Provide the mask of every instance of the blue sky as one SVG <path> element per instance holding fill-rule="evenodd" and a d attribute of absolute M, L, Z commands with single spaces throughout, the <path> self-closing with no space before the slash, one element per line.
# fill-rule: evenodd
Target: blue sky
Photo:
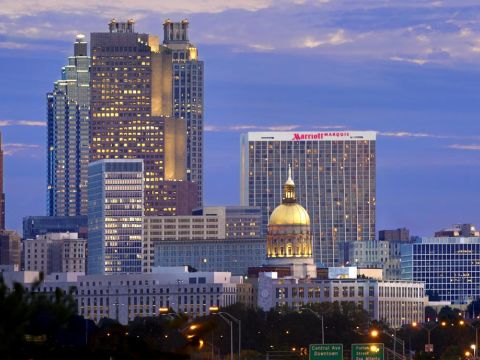
<path fill-rule="evenodd" d="M 61 2 L 57 0 L 6 1 L 0 9 L 0 120 L 5 152 L 5 178 L 8 228 L 20 229 L 22 216 L 45 213 L 46 92 L 50 90 L 69 54 L 76 34 L 104 30 L 110 18 L 135 18 L 137 31 L 162 35 L 162 23 L 165 18 L 190 20 L 190 40 L 198 46 L 206 67 L 206 130 L 205 142 L 206 204 L 237 204 L 239 200 L 239 135 L 245 130 L 335 128 L 378 131 L 377 160 L 378 229 L 405 226 L 415 234 L 428 235 L 440 228 L 459 222 L 479 223 L 480 208 L 478 204 L 480 171 L 480 67 L 480 6 L 477 1 L 428 1 L 256 0 L 152 2 L 145 0 L 133 2 L 103 1 Z"/>

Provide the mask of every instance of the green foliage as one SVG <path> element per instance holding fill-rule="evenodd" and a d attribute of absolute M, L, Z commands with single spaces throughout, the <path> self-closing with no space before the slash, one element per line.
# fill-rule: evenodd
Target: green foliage
<path fill-rule="evenodd" d="M 0 316 L 0 352 L 3 358 L 21 358 L 34 348 L 40 346 L 47 348 L 54 345 L 55 337 L 59 330 L 65 327 L 68 321 L 76 312 L 76 305 L 73 296 L 73 288 L 67 295 L 58 289 L 52 294 L 46 294 L 39 292 L 41 277 L 38 282 L 34 283 L 29 291 L 16 282 L 10 290 L 6 285 L 4 279 L 0 277 Z M 35 346 L 35 342 L 41 344 Z"/>

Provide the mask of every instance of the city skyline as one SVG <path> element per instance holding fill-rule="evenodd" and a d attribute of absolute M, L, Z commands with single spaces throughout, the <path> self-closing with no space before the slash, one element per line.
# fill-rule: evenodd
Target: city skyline
<path fill-rule="evenodd" d="M 206 82 L 207 100 L 206 104 L 205 172 L 206 204 L 239 204 L 239 133 L 248 130 L 288 129 L 309 130 L 320 128 L 379 131 L 378 150 L 378 229 L 405 226 L 412 229 L 412 234 L 428 235 L 453 222 L 477 222 L 478 210 L 467 201 L 475 192 L 474 178 L 478 175 L 478 128 L 474 118 L 476 95 L 474 91 L 478 76 L 472 65 L 459 71 L 459 59 L 454 57 L 448 61 L 431 60 L 411 62 L 389 59 L 366 59 L 361 56 L 350 62 L 343 58 L 336 62 L 325 53 L 334 53 L 344 46 L 350 46 L 348 41 L 329 48 L 312 40 L 311 44 L 294 54 L 275 49 L 269 51 L 247 50 L 224 43 L 212 43 L 205 39 L 206 18 L 215 15 L 187 14 L 192 24 L 191 40 L 202 48 L 202 55 L 208 64 Z M 13 105 L 0 113 L 5 124 L 23 120 L 23 126 L 4 127 L 6 147 L 7 222 L 9 228 L 20 228 L 21 216 L 43 214 L 43 194 L 35 194 L 45 180 L 37 174 L 44 170 L 37 163 L 43 160 L 44 108 L 38 105 L 40 94 L 44 93 L 56 78 L 51 76 L 65 62 L 65 52 L 75 35 L 45 42 L 60 47 L 58 53 L 24 48 L 2 50 L 1 60 L 16 68 L 29 63 L 31 57 L 40 58 L 39 65 L 46 70 L 38 75 L 27 93 L 30 106 L 19 108 L 10 94 L 6 93 L 4 99 Z M 142 31 L 158 33 L 162 22 L 141 19 L 137 25 Z M 313 70 L 308 77 L 293 66 L 299 59 Z M 22 199 L 26 180 L 35 182 L 26 199 Z M 85 24 L 84 34 L 100 28 L 106 24 L 103 20 L 91 27 Z M 221 11 L 217 17 L 231 15 L 236 20 L 235 14 Z M 280 69 L 287 69 L 288 76 L 279 77 Z M 5 78 L 12 83 L 19 78 L 9 75 Z M 235 68 L 238 74 L 230 74 L 230 68 Z M 252 13 L 241 13 L 251 20 Z M 308 113 L 300 109 L 310 105 Z M 185 16 L 171 16 L 177 21 Z M 20 160 L 25 169 L 17 168 Z M 424 7 L 428 11 L 435 13 L 435 9 Z M 445 13 L 440 5 L 438 13 Z M 459 94 L 459 87 L 466 89 Z M 461 207 L 450 206 L 460 203 Z M 30 127 L 25 124 L 42 126 Z"/>

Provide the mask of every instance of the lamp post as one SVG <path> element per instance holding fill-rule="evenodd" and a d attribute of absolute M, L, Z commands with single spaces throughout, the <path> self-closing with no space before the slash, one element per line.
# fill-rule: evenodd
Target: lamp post
<path fill-rule="evenodd" d="M 233 322 L 235 322 L 238 326 L 238 360 L 241 360 L 241 320 L 238 319 L 229 313 L 223 311 L 219 311 L 219 307 L 215 306 L 213 306 L 209 308 L 210 313 L 219 315 L 225 322 L 230 325 L 230 330 L 231 360 L 233 360 Z"/>
<path fill-rule="evenodd" d="M 430 322 L 423 324 L 415 322 L 412 323 L 412 327 L 416 328 L 419 327 L 426 330 L 427 332 L 427 343 L 430 347 L 431 343 L 431 332 L 440 325 L 443 327 L 447 326 L 445 321 L 443 321 L 440 323 L 437 322 L 432 326 L 426 324 L 430 324 Z"/>
<path fill-rule="evenodd" d="M 460 320 L 459 323 L 460 326 L 462 326 L 466 325 L 470 327 L 475 330 L 475 344 L 470 347 L 474 350 L 474 356 L 475 360 L 477 358 L 478 340 L 478 332 L 480 327 L 480 323 L 479 325 L 477 321 L 475 326 L 473 323 L 466 322 L 465 320 Z"/>
<path fill-rule="evenodd" d="M 325 340 L 324 323 L 324 319 L 323 315 L 321 315 L 315 311 L 310 308 L 306 307 L 300 309 L 302 312 L 303 310 L 308 311 L 315 315 L 317 318 L 321 320 L 322 338 L 322 344 L 325 344 Z"/>

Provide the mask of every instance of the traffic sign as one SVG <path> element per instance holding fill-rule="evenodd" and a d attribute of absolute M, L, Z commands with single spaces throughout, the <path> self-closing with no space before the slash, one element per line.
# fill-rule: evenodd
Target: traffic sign
<path fill-rule="evenodd" d="M 352 355 L 351 360 L 384 360 L 384 343 L 367 343 L 365 344 L 352 344 Z"/>
<path fill-rule="evenodd" d="M 309 360 L 343 360 L 343 344 L 310 344 L 309 349 Z"/>

